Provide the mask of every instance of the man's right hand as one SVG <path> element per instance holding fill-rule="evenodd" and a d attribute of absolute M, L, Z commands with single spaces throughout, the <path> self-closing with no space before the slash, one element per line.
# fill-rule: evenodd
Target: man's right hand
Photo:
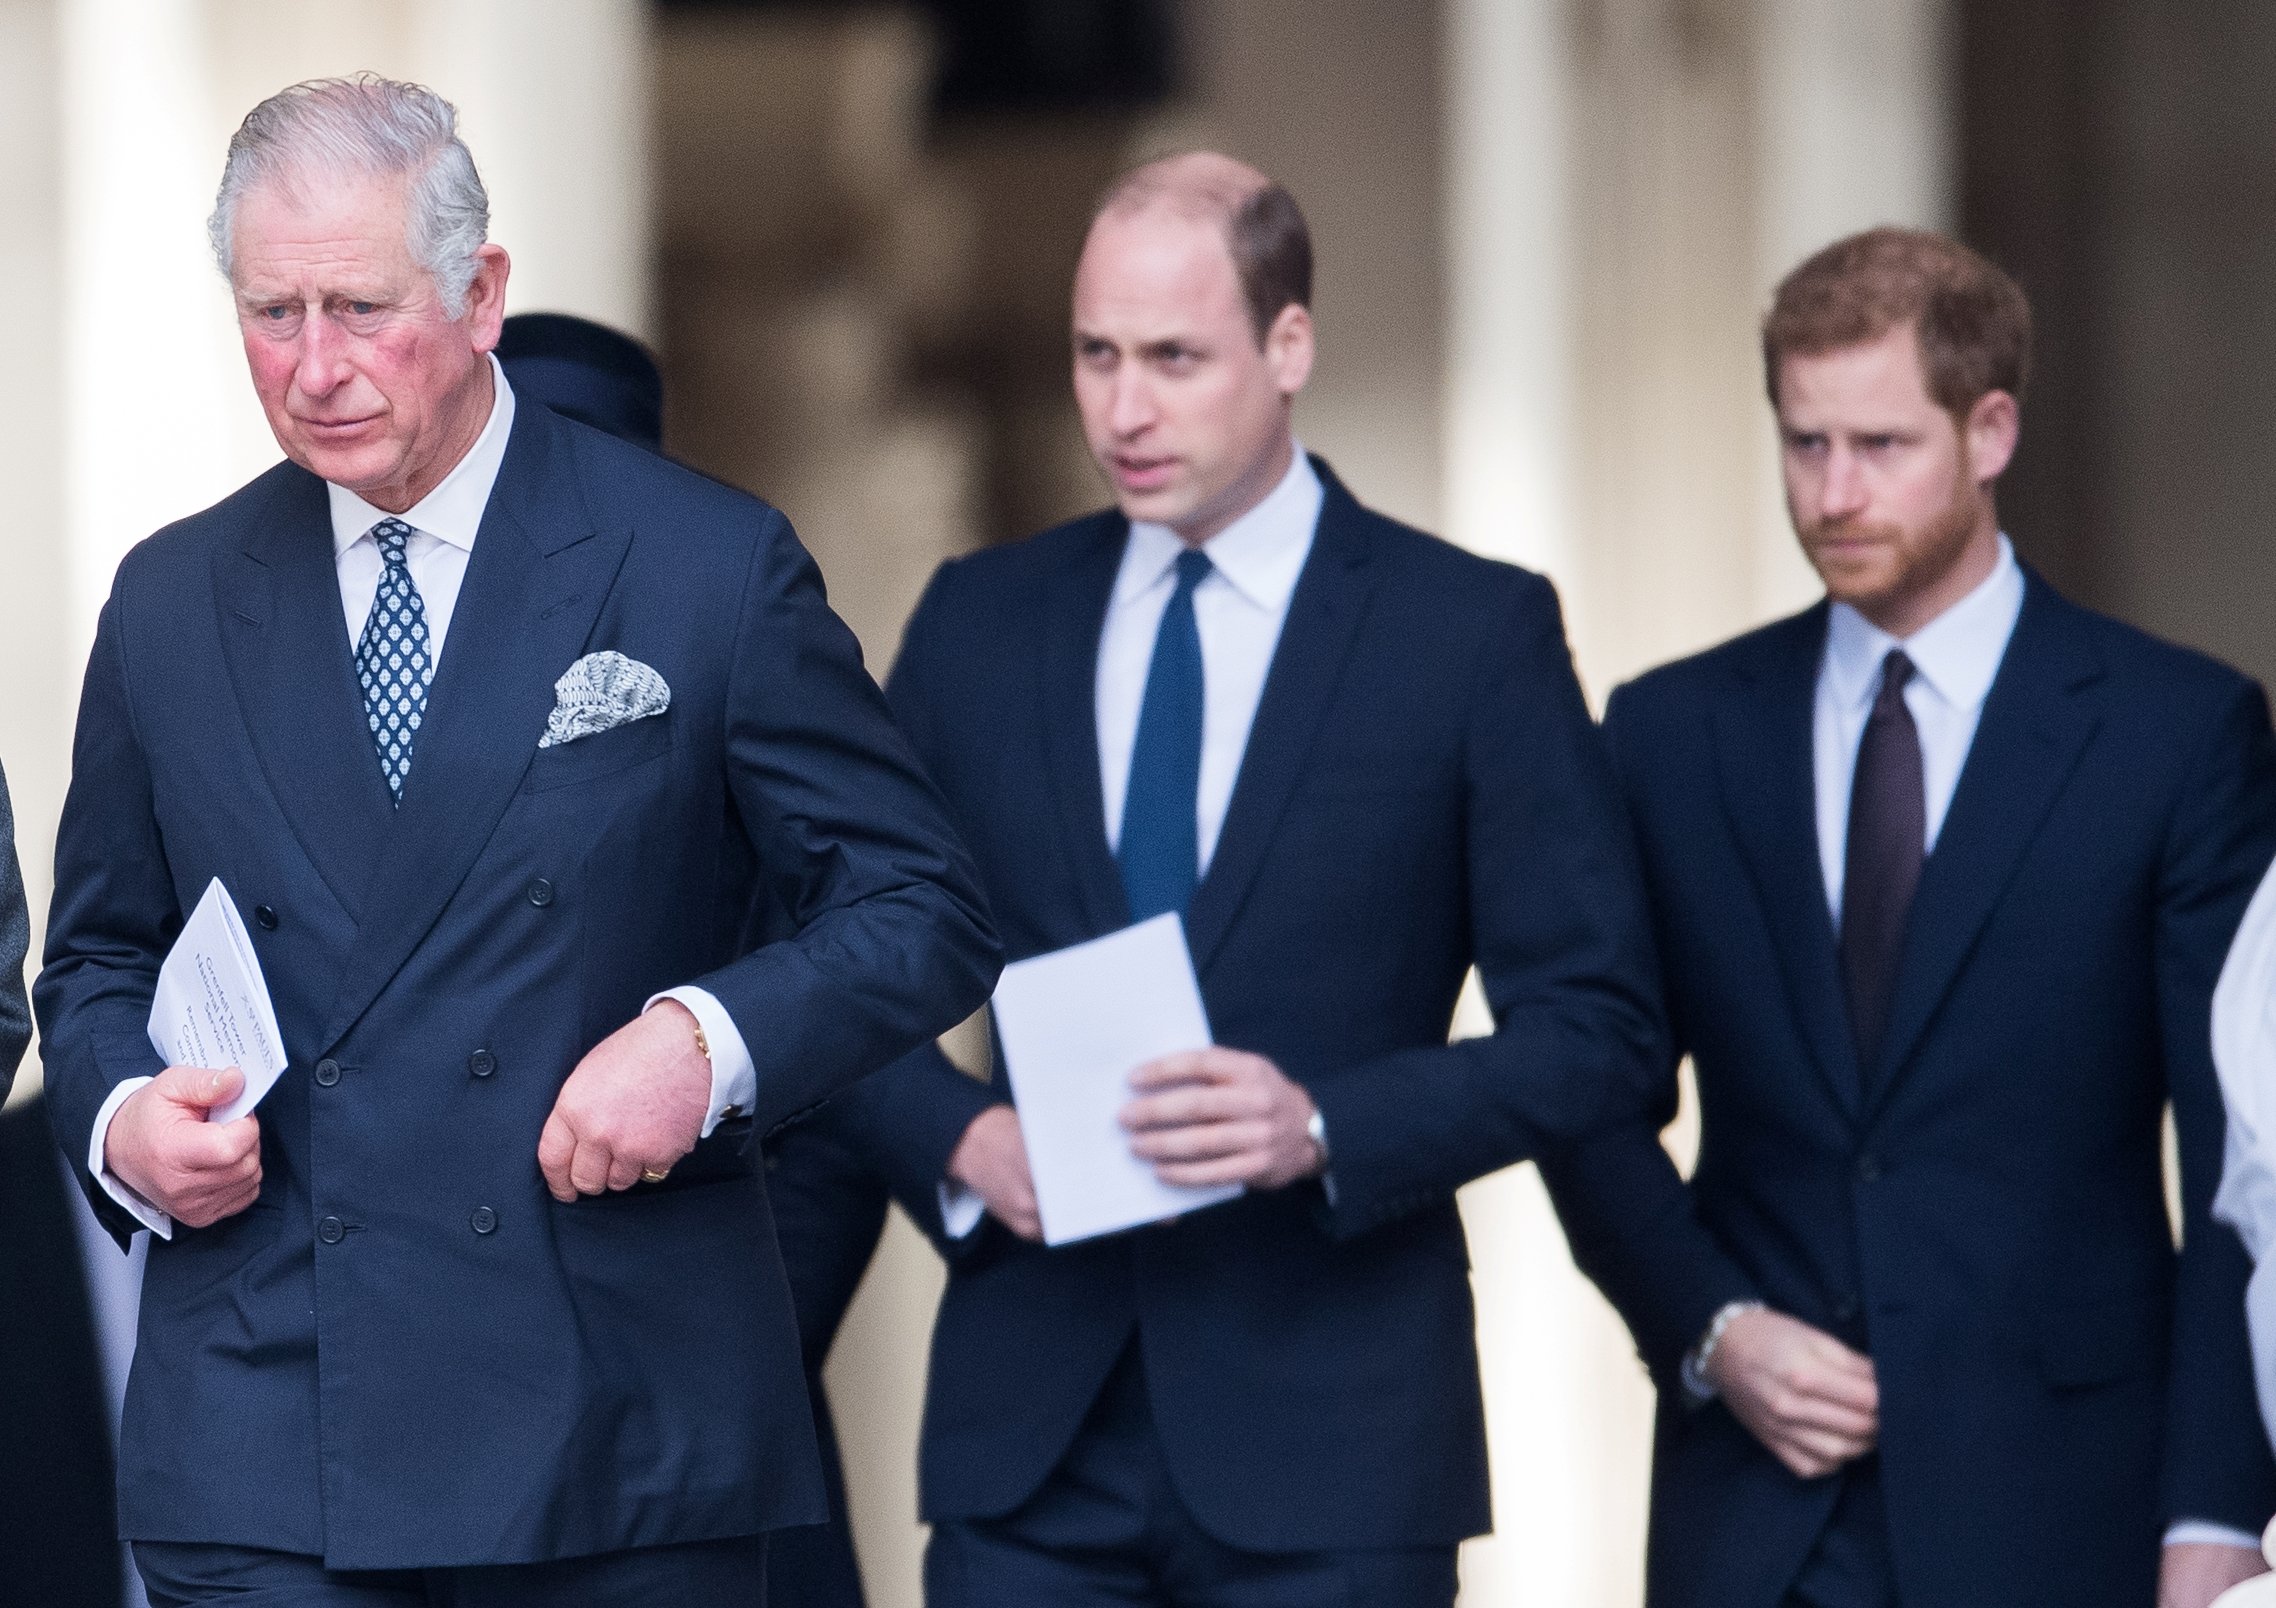
<path fill-rule="evenodd" d="M 1012 1107 L 1000 1104 L 991 1106 L 972 1121 L 949 1160 L 947 1176 L 979 1197 L 987 1210 L 1020 1238 L 1041 1243 L 1042 1229 L 1035 1189 L 1017 1116 Z"/>
<path fill-rule="evenodd" d="M 1797 1476 L 1810 1480 L 1829 1474 L 1875 1447 L 1878 1427 L 1877 1379 L 1872 1361 L 1807 1323 L 1764 1308 L 1733 1316 L 1707 1362 L 1704 1374 L 1736 1417 Z"/>
<path fill-rule="evenodd" d="M 208 1123 L 207 1111 L 235 1097 L 244 1083 L 238 1068 L 215 1071 L 172 1066 L 118 1105 L 105 1135 L 103 1156 L 107 1171 L 152 1205 L 188 1227 L 203 1228 L 248 1208 L 259 1194 L 262 1179 L 258 1122 L 251 1114 L 228 1123 Z"/>

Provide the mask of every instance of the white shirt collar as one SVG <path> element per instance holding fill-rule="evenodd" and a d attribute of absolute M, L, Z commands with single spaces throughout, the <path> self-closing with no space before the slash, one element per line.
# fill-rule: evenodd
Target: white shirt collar
<path fill-rule="evenodd" d="M 1919 675 L 1949 707 L 1964 709 L 1979 707 L 1989 693 L 2022 605 L 2025 581 L 2005 533 L 1998 536 L 1998 554 L 1992 572 L 1965 596 L 1909 638 L 1901 641 L 1868 622 L 1854 607 L 1840 601 L 1831 604 L 1824 666 L 1832 692 L 1843 707 L 1860 707 L 1874 696 L 1882 663 L 1890 649 L 1902 647 Z"/>
<path fill-rule="evenodd" d="M 1288 472 L 1260 502 L 1202 545 L 1218 574 L 1253 605 L 1277 613 L 1292 595 L 1319 518 L 1325 491 L 1300 442 L 1295 448 Z M 1146 522 L 1132 522 L 1127 556 L 1119 575 L 1114 602 L 1119 605 L 1161 583 L 1186 545 L 1169 526 Z"/>
<path fill-rule="evenodd" d="M 396 517 L 414 529 L 470 553 L 486 506 L 502 465 L 515 414 L 516 398 L 494 353 L 490 357 L 494 385 L 493 410 L 476 442 L 438 485 L 410 509 L 394 517 L 343 486 L 327 483 L 336 558 L 369 532 L 380 520 Z"/>

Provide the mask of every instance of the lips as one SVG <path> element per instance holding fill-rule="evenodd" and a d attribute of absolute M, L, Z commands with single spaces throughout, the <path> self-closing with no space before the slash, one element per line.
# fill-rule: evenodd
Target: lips
<path fill-rule="evenodd" d="M 1130 491 L 1140 492 L 1160 489 L 1168 483 L 1175 472 L 1177 461 L 1173 458 L 1143 459 L 1117 455 L 1113 460 L 1113 471 L 1118 484 Z"/>

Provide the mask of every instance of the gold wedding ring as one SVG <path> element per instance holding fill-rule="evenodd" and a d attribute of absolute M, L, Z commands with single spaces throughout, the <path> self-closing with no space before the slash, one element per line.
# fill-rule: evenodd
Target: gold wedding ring
<path fill-rule="evenodd" d="M 668 1175 L 668 1170 L 660 1170 L 653 1168 L 645 1168 L 641 1175 L 642 1181 L 652 1184 L 664 1182 Z"/>

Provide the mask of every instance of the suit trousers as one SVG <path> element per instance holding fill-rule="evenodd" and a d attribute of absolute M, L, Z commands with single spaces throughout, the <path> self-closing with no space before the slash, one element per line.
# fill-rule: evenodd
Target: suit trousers
<path fill-rule="evenodd" d="M 767 1537 L 761 1535 L 622 1551 L 536 1564 L 394 1571 L 333 1571 L 311 1556 L 218 1545 L 135 1542 L 132 1551 L 153 1608 L 188 1608 L 192 1605 L 225 1604 L 230 1608 L 562 1608 L 642 1608 L 665 1602 L 676 1608 L 765 1608 Z"/>
<path fill-rule="evenodd" d="M 1843 1486 L 1832 1513 L 1786 1598 L 1786 1608 L 1898 1608 L 1877 1454 L 1853 1462 L 1837 1476 Z"/>
<path fill-rule="evenodd" d="M 1153 1424 L 1137 1340 L 1127 1347 L 1065 1457 L 1034 1496 L 1004 1519 L 936 1523 L 925 1560 L 926 1608 L 999 1608 L 1009 1603 L 1047 1603 L 1056 1608 L 1435 1608 L 1451 1608 L 1458 1579 L 1453 1546 L 1282 1554 L 1248 1552 L 1208 1535 L 1180 1498 Z"/>

